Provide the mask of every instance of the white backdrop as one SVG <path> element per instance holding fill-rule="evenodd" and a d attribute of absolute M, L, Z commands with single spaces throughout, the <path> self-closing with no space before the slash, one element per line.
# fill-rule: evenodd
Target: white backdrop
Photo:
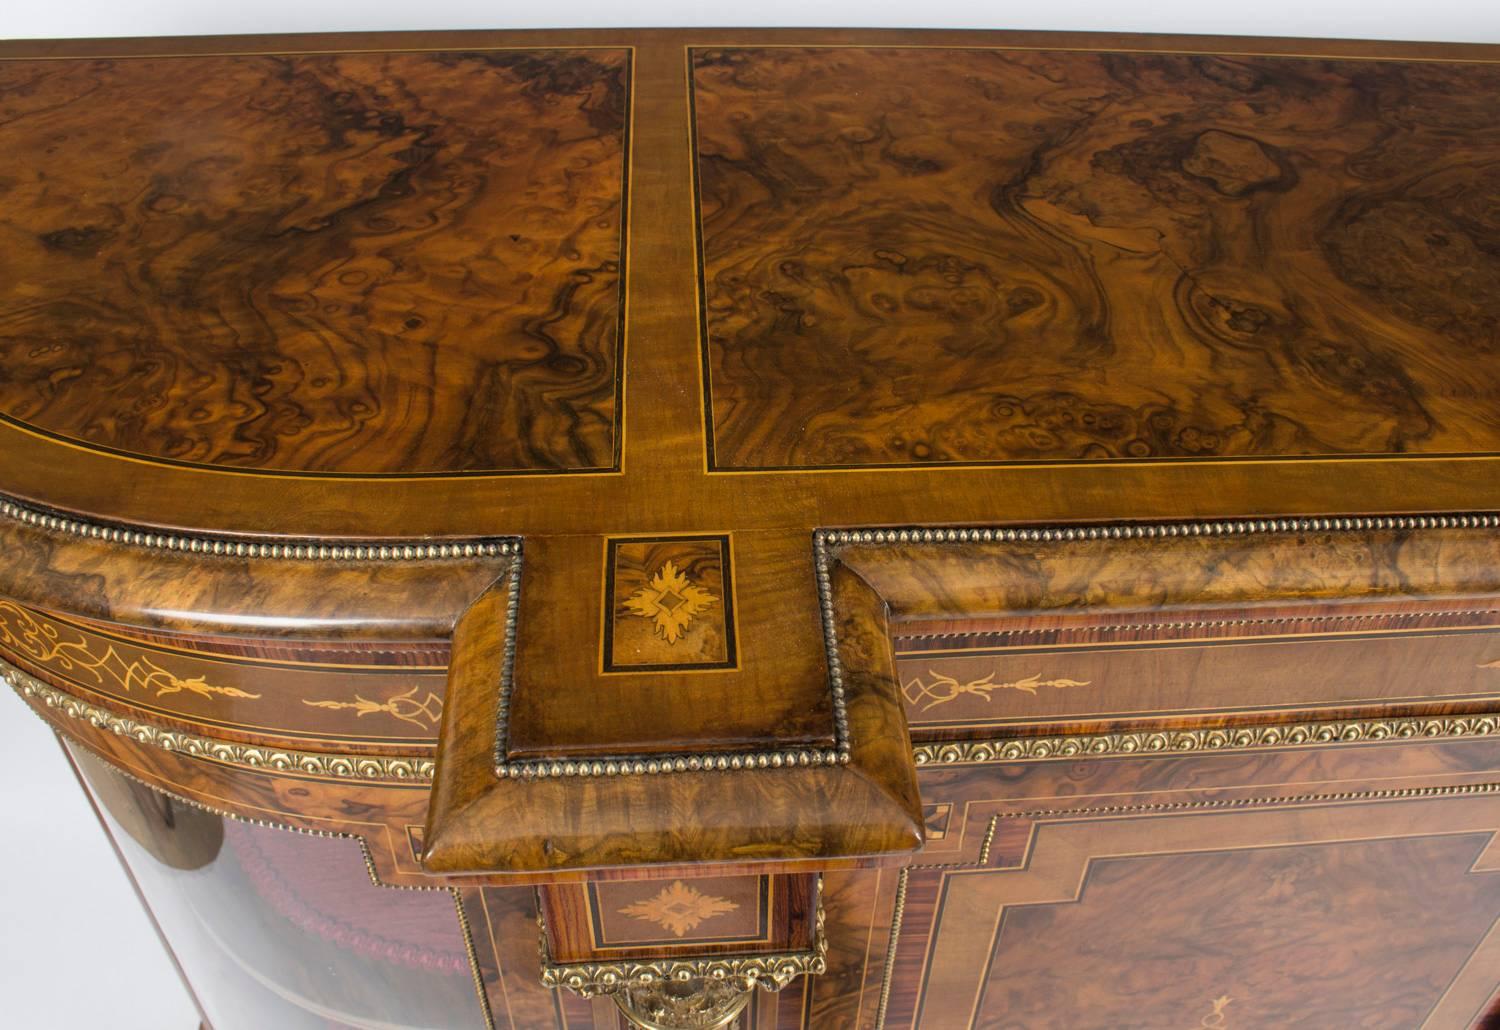
<path fill-rule="evenodd" d="M 485 0 L 248 0 L 235 3 L 205 3 L 201 0 L 159 0 L 150 4 L 115 0 L 8 0 L 0 17 L 0 37 L 190 34 L 453 28 L 720 25 L 954 27 L 1325 36 L 1485 42 L 1500 42 L 1500 3 L 1495 0 L 1253 0 L 1237 3 L 1214 3 L 1195 0 L 1053 0 L 1022 3 L 1011 0 L 753 0 L 747 3 L 711 5 L 699 0 L 555 0 L 525 3 Z"/>
<path fill-rule="evenodd" d="M 812 3 L 802 0 L 760 0 L 752 4 L 712 7 L 697 0 L 553 0 L 549 3 L 510 4 L 477 0 L 270 0 L 207 4 L 199 0 L 167 0 L 145 5 L 106 0 L 11 0 L 0 6 L 0 38 L 406 29 L 650 25 L 910 26 L 1248 34 L 1500 42 L 1500 0 L 1267 0 L 1217 5 L 1197 0 L 1050 0 L 1044 4 L 962 0 L 870 0 Z M 6 842 L 0 857 L 0 1022 L 26 1030 L 66 1030 L 101 1025 L 123 1030 L 191 1030 L 196 1017 L 52 739 L 41 723 L 7 690 L 0 698 L 0 810 L 7 816 Z"/>

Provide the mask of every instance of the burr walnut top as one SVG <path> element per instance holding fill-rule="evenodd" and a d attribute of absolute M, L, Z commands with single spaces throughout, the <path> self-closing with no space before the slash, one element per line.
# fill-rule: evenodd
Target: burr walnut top
<path fill-rule="evenodd" d="M 1422 477 L 1500 448 L 1500 127 L 1492 116 L 1500 65 L 1488 47 L 973 33 L 724 32 L 703 30 L 6 44 L 1 65 L 0 429 L 8 454 L 0 486 L 46 504 L 133 521 L 248 532 L 443 534 L 503 529 L 618 528 L 621 508 L 677 530 L 685 500 L 717 512 L 717 474 L 783 472 L 814 498 L 797 523 L 908 520 L 895 496 L 920 490 L 963 520 L 970 496 L 1048 494 L 1056 481 L 1164 483 L 1186 464 L 1203 472 L 1172 486 L 1209 501 L 1222 483 L 1315 461 L 1352 475 L 1359 461 L 1421 459 Z M 705 529 L 788 520 L 787 492 L 773 479 L 763 502 L 699 520 Z"/>

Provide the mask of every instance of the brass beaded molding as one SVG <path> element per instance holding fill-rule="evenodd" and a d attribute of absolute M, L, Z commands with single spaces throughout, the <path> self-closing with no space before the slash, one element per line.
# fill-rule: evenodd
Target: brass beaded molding
<path fill-rule="evenodd" d="M 813 534 L 816 579 L 835 724 L 835 747 L 728 753 L 686 753 L 649 759 L 617 755 L 587 760 L 507 759 L 506 754 L 522 550 L 520 538 L 500 537 L 440 543 L 272 542 L 165 533 L 93 522 L 53 513 L 0 496 L 0 516 L 62 533 L 146 547 L 211 555 L 301 560 L 409 560 L 481 556 L 510 556 L 513 562 L 499 698 L 494 766 L 498 776 L 517 778 L 634 775 L 846 764 L 851 758 L 845 695 L 829 572 L 838 546 L 1212 537 L 1266 533 L 1500 527 L 1500 514 L 1317 517 L 1008 528 L 981 527 L 818 530 Z M 1230 730 L 1192 730 L 986 740 L 913 746 L 919 766 L 1133 754 L 1154 754 L 1369 741 L 1434 736 L 1488 736 L 1498 731 L 1493 718 L 1481 716 L 1449 719 L 1391 719 L 1365 722 L 1309 723 Z M 230 744 L 159 728 L 108 713 L 33 679 L 33 693 L 50 706 L 146 743 L 229 763 L 368 779 L 369 762 L 393 763 L 389 778 L 431 779 L 433 763 L 427 760 L 304 753 Z"/>
<path fill-rule="evenodd" d="M 80 700 L 0 659 L 0 677 L 24 698 L 60 712 L 66 716 L 145 745 L 219 763 L 272 772 L 295 772 L 336 779 L 364 780 L 431 781 L 435 763 L 427 758 L 307 752 L 224 741 L 161 727 L 116 714 L 98 706 Z"/>
<path fill-rule="evenodd" d="M 533 778 L 667 774 L 672 773 L 771 769 L 848 764 L 852 755 L 848 729 L 846 700 L 831 591 L 830 561 L 825 536 L 820 532 L 814 536 L 816 582 L 823 625 L 829 688 L 833 712 L 835 745 L 831 748 L 809 747 L 715 753 L 689 752 L 646 758 L 618 754 L 589 759 L 550 760 L 546 759 L 513 760 L 507 757 L 508 720 L 514 647 L 515 606 L 508 615 L 504 674 L 498 712 L 494 764 L 498 776 L 514 778 Z"/>
<path fill-rule="evenodd" d="M 186 806 L 243 824 L 319 838 L 353 841 L 358 846 L 366 872 L 372 886 L 382 889 L 415 892 L 443 891 L 449 894 L 454 903 L 461 932 L 464 938 L 466 954 L 487 1030 L 497 1030 L 488 996 L 484 989 L 471 922 L 463 905 L 463 897 L 459 888 L 433 885 L 388 884 L 380 878 L 367 840 L 363 835 L 310 828 L 250 817 L 213 806 L 150 782 L 116 765 L 86 743 L 79 746 L 108 766 L 110 773 L 124 778 Z"/>
<path fill-rule="evenodd" d="M 1211 537 L 1283 532 L 1389 530 L 1417 530 L 1447 528 L 1500 528 L 1500 514 L 1484 514 L 1347 517 L 1309 517 L 1103 524 L 1087 526 L 1004 528 L 963 527 L 945 528 L 912 527 L 870 530 L 819 530 L 817 538 L 825 545 L 1004 542 L 1037 542 L 1109 539 L 1143 539 L 1185 537 Z"/>
<path fill-rule="evenodd" d="M 813 948 L 805 951 L 757 955 L 731 955 L 696 958 L 557 964 L 552 961 L 548 950 L 546 925 L 538 907 L 538 921 L 541 933 L 542 983 L 549 988 L 566 988 L 585 998 L 615 994 L 626 990 L 701 979 L 720 983 L 743 993 L 759 988 L 771 992 L 779 991 L 799 976 L 823 974 L 826 970 L 827 943 L 821 881 L 818 890 Z"/>
<path fill-rule="evenodd" d="M 196 534 L 180 534 L 89 521 L 32 507 L 0 495 L 0 515 L 21 523 L 69 535 L 154 549 L 218 556 L 321 561 L 393 561 L 512 555 L 520 554 L 520 539 L 511 537 L 484 538 L 433 543 L 415 543 L 399 541 L 345 541 L 307 540 L 277 542 Z"/>
<path fill-rule="evenodd" d="M 894 969 L 894 965 L 904 918 L 910 869 L 906 867 L 901 870 L 898 880 L 886 952 L 886 956 L 874 1026 L 876 1030 L 884 1030 L 889 1005 Z"/>

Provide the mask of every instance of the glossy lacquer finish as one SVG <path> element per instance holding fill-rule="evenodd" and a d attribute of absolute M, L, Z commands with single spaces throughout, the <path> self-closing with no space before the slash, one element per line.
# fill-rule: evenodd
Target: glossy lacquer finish
<path fill-rule="evenodd" d="M 1478 1027 L 1498 985 L 1493 833 L 1500 829 L 1500 411 L 1497 50 L 1482 46 L 991 33 L 691 30 L 0 43 L 0 660 L 0 673 L 61 734 L 210 1026 L 906 1028 L 1192 1026 Z"/>
<path fill-rule="evenodd" d="M 353 474 L 609 468 L 617 463 L 619 311 L 629 52 L 621 50 L 523 50 L 5 63 L 0 88 L 8 103 L 0 147 L 19 158 L 5 184 L 7 257 L 0 407 L 8 418 L 64 438 L 162 460 L 244 468 Z"/>

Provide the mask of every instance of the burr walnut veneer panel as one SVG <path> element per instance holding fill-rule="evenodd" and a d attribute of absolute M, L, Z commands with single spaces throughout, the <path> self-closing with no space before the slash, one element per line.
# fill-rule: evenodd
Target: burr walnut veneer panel
<path fill-rule="evenodd" d="M 1476 1028 L 1499 1009 L 1500 648 L 1500 50 L 1484 46 L 1005 33 L 694 29 L 0 42 L 0 674 L 59 735 L 211 1025 L 796 1030 L 1290 1026 Z"/>

